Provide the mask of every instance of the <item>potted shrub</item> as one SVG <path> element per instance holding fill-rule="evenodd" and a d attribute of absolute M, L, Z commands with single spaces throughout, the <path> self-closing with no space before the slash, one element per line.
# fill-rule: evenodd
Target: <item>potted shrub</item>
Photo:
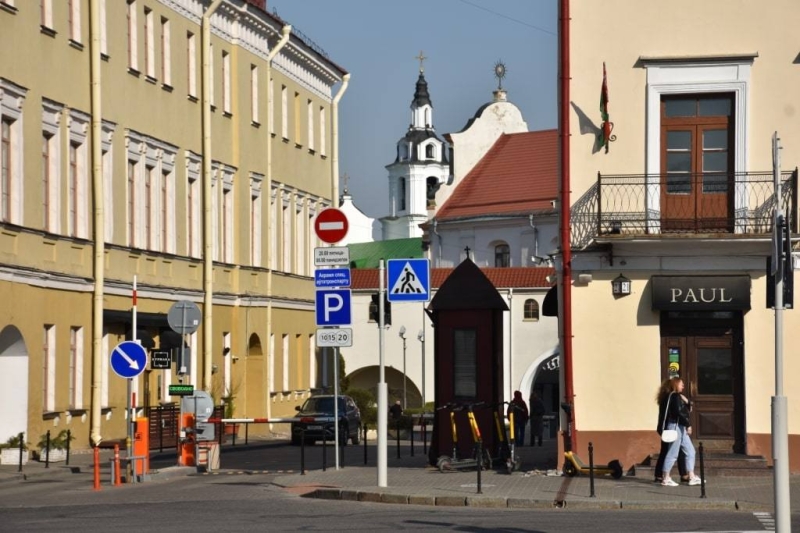
<path fill-rule="evenodd" d="M 223 418 L 228 419 L 234 417 L 236 407 L 235 404 L 235 396 L 231 394 L 222 397 L 223 413 Z M 224 424 L 224 436 L 227 441 L 231 436 L 235 434 L 238 436 L 239 424 L 232 423 Z"/>
<path fill-rule="evenodd" d="M 68 442 L 76 439 L 69 432 L 65 429 L 54 435 L 51 431 L 49 446 L 49 455 L 47 447 L 47 433 L 43 433 L 37 445 L 39 449 L 38 460 L 42 462 L 48 461 L 49 456 L 49 462 L 58 462 L 66 460 Z"/>
<path fill-rule="evenodd" d="M 10 437 L 5 443 L 0 444 L 0 464 L 5 465 L 18 465 L 20 458 L 19 450 L 20 448 L 20 437 L 22 434 Z M 22 442 L 22 447 L 23 451 L 22 458 L 22 464 L 27 464 L 28 458 L 27 449 L 28 451 L 27 443 Z"/>

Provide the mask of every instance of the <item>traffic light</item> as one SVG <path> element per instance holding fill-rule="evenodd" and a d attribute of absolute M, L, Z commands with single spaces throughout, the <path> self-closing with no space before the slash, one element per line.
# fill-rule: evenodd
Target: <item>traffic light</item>
<path fill-rule="evenodd" d="M 784 299 L 783 304 L 784 308 L 789 309 L 793 309 L 793 290 L 794 280 L 791 239 L 791 229 L 788 224 L 783 219 L 778 223 L 781 225 L 780 232 L 781 241 L 779 245 L 781 249 L 779 254 L 782 268 L 778 269 L 779 273 L 782 274 Z M 775 277 L 772 273 L 772 256 L 767 256 L 767 308 L 774 308 L 775 304 Z"/>
<path fill-rule="evenodd" d="M 369 321 L 379 322 L 379 297 L 378 293 L 373 293 L 371 296 L 371 302 L 369 306 Z M 385 293 L 384 294 L 384 325 L 391 325 L 391 302 L 389 302 Z"/>

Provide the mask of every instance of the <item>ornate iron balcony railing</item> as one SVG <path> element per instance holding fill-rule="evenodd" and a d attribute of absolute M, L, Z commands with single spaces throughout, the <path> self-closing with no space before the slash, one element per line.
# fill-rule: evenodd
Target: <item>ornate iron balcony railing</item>
<path fill-rule="evenodd" d="M 573 247 L 585 247 L 593 238 L 603 235 L 704 234 L 771 234 L 776 197 L 772 172 L 748 172 L 744 173 L 667 174 L 661 175 L 598 175 L 597 182 L 572 206 L 571 217 Z M 781 201 L 792 231 L 797 232 L 797 193 L 798 170 L 782 172 Z"/>

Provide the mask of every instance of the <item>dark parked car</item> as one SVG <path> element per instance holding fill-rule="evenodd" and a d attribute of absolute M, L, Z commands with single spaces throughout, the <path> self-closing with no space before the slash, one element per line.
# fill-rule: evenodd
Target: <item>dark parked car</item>
<path fill-rule="evenodd" d="M 334 395 L 318 395 L 308 398 L 302 407 L 296 407 L 298 422 L 291 423 L 291 442 L 295 445 L 300 444 L 303 438 L 308 445 L 324 438 L 332 442 L 334 438 Z M 360 443 L 361 414 L 353 399 L 349 396 L 339 395 L 338 415 L 340 419 L 339 428 L 340 445 L 345 446 L 349 438 L 355 446 Z"/>

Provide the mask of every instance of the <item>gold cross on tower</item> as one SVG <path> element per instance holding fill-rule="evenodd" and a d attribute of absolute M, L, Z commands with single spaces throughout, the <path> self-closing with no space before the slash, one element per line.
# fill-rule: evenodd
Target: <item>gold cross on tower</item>
<path fill-rule="evenodd" d="M 424 72 L 424 65 L 423 63 L 426 58 L 427 60 L 427 57 L 423 55 L 423 51 L 421 50 L 418 56 L 415 56 L 415 59 L 418 59 L 420 63 L 419 72 L 422 73 Z"/>

